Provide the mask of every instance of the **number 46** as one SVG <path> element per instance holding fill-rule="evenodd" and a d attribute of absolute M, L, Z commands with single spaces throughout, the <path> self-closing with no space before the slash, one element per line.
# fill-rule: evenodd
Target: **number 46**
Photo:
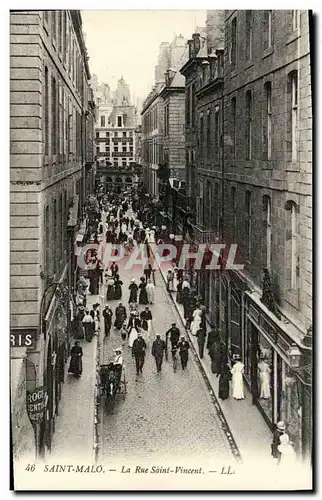
<path fill-rule="evenodd" d="M 35 464 L 29 465 L 31 464 L 28 464 L 25 470 L 27 471 L 34 472 L 35 470 Z"/>

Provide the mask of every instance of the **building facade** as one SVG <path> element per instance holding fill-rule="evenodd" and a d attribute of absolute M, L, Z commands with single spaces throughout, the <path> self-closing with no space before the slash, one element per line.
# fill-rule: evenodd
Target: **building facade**
<path fill-rule="evenodd" d="M 12 400 L 19 406 L 18 394 L 23 395 L 22 384 L 29 390 L 35 389 L 34 384 L 43 387 L 48 397 L 45 417 L 38 431 L 39 448 L 50 450 L 52 435 L 65 373 L 65 363 L 69 347 L 70 295 L 72 291 L 74 266 L 73 249 L 76 233 L 81 217 L 81 210 L 85 192 L 89 190 L 94 160 L 93 153 L 93 123 L 95 119 L 95 108 L 89 82 L 90 77 L 87 54 L 82 32 L 82 24 L 80 11 L 28 11 L 10 12 L 10 97 L 11 111 L 10 138 L 11 160 L 10 166 L 11 264 L 11 309 L 10 313 L 11 345 Z M 13 426 L 14 455 L 20 456 L 26 437 L 33 430 L 27 425 Z M 31 348 L 18 347 L 16 338 L 24 338 L 28 333 L 33 340 Z M 22 418 L 26 421 L 27 415 L 25 410 Z"/>
<path fill-rule="evenodd" d="M 227 305 L 221 330 L 227 331 L 229 348 L 232 354 L 241 354 L 245 363 L 245 378 L 252 390 L 254 400 L 270 425 L 282 419 L 287 421 L 297 450 L 304 455 L 309 454 L 311 433 L 310 370 L 312 307 L 312 120 L 309 15 L 308 11 L 259 11 L 227 11 L 225 20 L 224 155 L 223 237 L 226 244 L 238 243 L 238 261 L 244 265 L 243 270 L 222 276 L 220 293 Z M 259 397 L 258 365 L 263 357 L 271 367 L 271 398 L 264 400 Z"/>
<path fill-rule="evenodd" d="M 96 94 L 97 104 L 98 109 L 97 114 L 97 120 L 95 128 L 96 138 L 96 156 L 97 176 L 108 190 L 113 186 L 120 191 L 126 186 L 131 186 L 137 181 L 134 169 L 134 165 L 136 156 L 136 150 L 135 131 L 137 127 L 137 116 L 135 106 L 131 104 L 129 88 L 122 77 L 118 82 L 117 88 L 115 92 L 111 93 L 108 85 L 102 84 Z"/>

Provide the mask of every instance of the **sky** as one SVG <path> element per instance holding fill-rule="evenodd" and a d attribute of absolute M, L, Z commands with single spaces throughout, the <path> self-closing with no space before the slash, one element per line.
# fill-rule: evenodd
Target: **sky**
<path fill-rule="evenodd" d="M 130 87 L 131 97 L 144 99 L 150 91 L 154 81 L 154 69 L 157 62 L 159 46 L 161 42 L 171 42 L 176 34 L 182 34 L 186 39 L 190 38 L 196 27 L 205 26 L 206 16 L 206 10 L 131 10 L 82 10 L 83 30 L 89 57 L 90 72 L 97 75 L 99 82 L 103 81 L 109 84 L 112 90 L 116 88 L 117 81 L 122 75 Z"/>

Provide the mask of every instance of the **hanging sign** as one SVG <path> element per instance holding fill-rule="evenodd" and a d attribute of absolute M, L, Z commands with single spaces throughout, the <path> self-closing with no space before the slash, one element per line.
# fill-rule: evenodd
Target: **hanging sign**
<path fill-rule="evenodd" d="M 27 411 L 29 419 L 32 425 L 35 426 L 42 421 L 44 416 L 44 412 L 47 406 L 48 401 L 48 397 L 47 392 L 44 391 L 42 385 L 31 392 L 27 391 L 26 403 L 27 407 Z"/>

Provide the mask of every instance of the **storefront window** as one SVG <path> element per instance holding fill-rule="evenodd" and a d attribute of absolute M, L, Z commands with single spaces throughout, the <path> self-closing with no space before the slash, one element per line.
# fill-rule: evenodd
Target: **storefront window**
<path fill-rule="evenodd" d="M 267 340 L 260 333 L 259 338 L 259 344 L 257 354 L 257 360 L 258 394 L 259 402 L 264 412 L 271 422 L 273 418 L 273 398 L 272 398 L 274 383 L 273 354 L 273 350 Z"/>
<path fill-rule="evenodd" d="M 232 287 L 231 292 L 231 315 L 230 320 L 231 342 L 231 356 L 233 360 L 237 354 L 241 356 L 242 337 L 241 326 L 241 300 L 239 295 Z"/>
<path fill-rule="evenodd" d="M 217 329 L 219 330 L 220 326 L 219 322 L 220 316 L 220 281 L 218 276 L 217 274 L 215 281 L 215 324 Z"/>
<path fill-rule="evenodd" d="M 288 433 L 296 451 L 300 453 L 301 433 L 301 406 L 300 395 L 301 387 L 299 387 L 299 383 L 289 367 L 285 361 L 281 359 L 279 364 L 280 366 L 278 381 L 279 381 L 278 388 L 278 399 L 279 407 L 278 420 L 283 420 L 286 425 Z"/>
<path fill-rule="evenodd" d="M 251 354 L 252 346 L 252 330 L 253 326 L 251 321 L 247 318 L 246 329 L 246 334 L 244 338 L 244 351 L 245 355 L 244 362 L 245 367 L 244 370 L 245 377 L 249 384 L 251 383 L 251 362 L 252 358 Z"/>

